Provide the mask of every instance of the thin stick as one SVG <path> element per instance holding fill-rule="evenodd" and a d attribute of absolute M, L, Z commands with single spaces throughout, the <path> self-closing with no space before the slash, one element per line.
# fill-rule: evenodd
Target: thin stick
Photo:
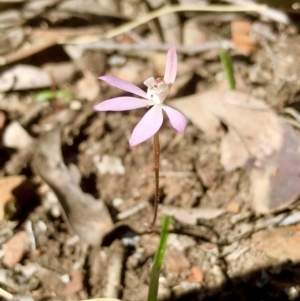
<path fill-rule="evenodd" d="M 165 6 L 161 8 L 151 12 L 125 24 L 111 30 L 106 34 L 102 37 L 107 39 L 112 38 L 131 30 L 156 18 L 163 15 L 176 12 L 191 11 L 218 12 L 248 12 L 253 11 L 257 12 L 262 11 L 267 9 L 267 5 L 258 5 L 252 4 L 254 5 L 244 6 L 218 5 L 177 5 Z"/>
<path fill-rule="evenodd" d="M 154 210 L 154 216 L 152 222 L 150 226 L 150 229 L 151 231 L 156 221 L 158 208 L 159 201 L 160 197 L 159 184 L 159 167 L 160 149 L 159 136 L 159 132 L 158 132 L 154 135 L 153 150 L 154 162 L 155 182 L 155 191 Z"/>
<path fill-rule="evenodd" d="M 157 44 L 153 44 L 146 42 L 140 42 L 133 44 L 122 44 L 105 40 L 96 41 L 96 42 L 83 43 L 80 41 L 72 40 L 72 43 L 67 42 L 66 45 L 72 45 L 76 44 L 78 45 L 82 45 L 83 49 L 98 49 L 106 51 L 116 51 L 124 53 L 133 53 L 141 55 L 141 51 L 145 51 L 150 52 L 159 51 L 166 52 L 173 45 L 163 43 Z M 219 40 L 217 41 L 208 41 L 198 45 L 191 46 L 177 45 L 176 49 L 178 53 L 185 53 L 183 54 L 193 55 L 213 49 L 228 49 L 233 48 L 233 43 L 229 40 Z M 96 36 L 92 38 L 99 39 Z"/>
<path fill-rule="evenodd" d="M 268 7 L 267 9 L 260 11 L 260 13 L 261 15 L 270 19 L 276 22 L 279 22 L 284 24 L 288 24 L 290 23 L 290 19 L 289 16 L 278 9 L 273 9 L 275 8 Z M 234 5 L 243 6 L 247 6 L 255 4 L 255 2 L 251 0 L 224 0 L 224 1 Z"/>
<path fill-rule="evenodd" d="M 95 42 L 116 37 L 152 20 L 165 14 L 177 12 L 192 11 L 215 12 L 259 12 L 267 10 L 269 6 L 263 5 L 258 5 L 255 4 L 247 6 L 219 5 L 177 5 L 165 6 L 157 10 L 153 11 L 134 20 L 112 29 L 105 34 L 95 36 L 91 42 Z M 27 49 L 23 47 L 10 54 L 4 56 L 0 56 L 0 65 L 6 65 L 30 56 L 54 45 L 59 44 L 77 44 L 83 42 L 77 42 L 77 38 L 71 35 L 63 35 L 61 33 L 54 36 L 46 36 L 43 41 L 40 41 Z M 23 0 L 11 0 L 14 1 L 25 1 Z M 4 0 L 0 0 L 1 4 Z"/>
<path fill-rule="evenodd" d="M 0 296 L 6 299 L 7 300 L 9 300 L 13 298 L 13 295 L 4 290 L 5 289 L 0 288 Z"/>

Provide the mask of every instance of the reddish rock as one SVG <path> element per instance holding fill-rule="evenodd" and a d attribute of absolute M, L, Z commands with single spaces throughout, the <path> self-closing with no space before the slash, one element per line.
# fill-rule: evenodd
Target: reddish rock
<path fill-rule="evenodd" d="M 9 268 L 12 268 L 23 259 L 23 258 L 30 250 L 30 237 L 28 232 L 24 231 L 20 231 L 10 238 L 4 245 L 4 249 L 3 264 Z"/>

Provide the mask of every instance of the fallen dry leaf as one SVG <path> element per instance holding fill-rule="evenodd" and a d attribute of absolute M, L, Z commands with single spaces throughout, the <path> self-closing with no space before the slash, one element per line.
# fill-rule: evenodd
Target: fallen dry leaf
<path fill-rule="evenodd" d="M 4 265 L 10 268 L 13 268 L 16 264 L 20 262 L 24 256 L 25 255 L 30 251 L 30 236 L 28 232 L 24 231 L 20 231 L 10 238 L 4 245 L 4 253 L 3 258 L 2 260 Z"/>
<path fill-rule="evenodd" d="M 222 138 L 220 147 L 221 149 L 221 163 L 225 168 L 226 170 L 230 171 L 245 165 L 249 159 L 249 154 L 247 150 L 243 145 L 243 142 L 237 133 L 233 130 L 229 130 L 227 134 Z M 234 149 L 239 150 L 234 152 L 233 152 L 232 149 Z"/>
<path fill-rule="evenodd" d="M 253 201 L 253 207 L 257 213 L 266 213 L 285 208 L 296 200 L 300 194 L 299 176 L 300 172 L 300 142 L 292 127 L 282 122 L 278 115 L 273 111 L 262 101 L 244 93 L 233 91 L 209 91 L 176 100 L 171 105 L 181 111 L 197 126 L 207 134 L 215 138 L 222 137 L 221 148 L 221 162 L 224 168 L 229 171 L 239 167 L 243 167 L 247 164 L 250 168 L 250 176 Z M 226 124 L 228 131 L 224 131 L 222 123 Z"/>
<path fill-rule="evenodd" d="M 266 157 L 262 167 L 253 165 L 250 172 L 250 179 L 252 184 L 253 204 L 254 208 L 257 212 L 266 213 L 279 209 L 283 209 L 298 199 L 300 192 L 299 178 L 300 170 L 300 155 L 299 157 L 300 146 L 299 139 L 290 125 L 282 124 L 283 132 L 283 140 L 280 148 L 276 150 L 272 156 Z"/>
<path fill-rule="evenodd" d="M 35 89 L 49 87 L 51 84 L 51 79 L 47 72 L 39 68 L 33 66 L 20 64 L 12 67 L 8 69 L 0 74 L 0 92 L 13 91 L 20 90 Z"/>
<path fill-rule="evenodd" d="M 7 176 L 9 177 L 0 178 L 0 221 L 4 220 L 5 215 L 10 216 L 14 214 L 22 204 L 26 203 L 33 195 L 34 191 L 32 186 L 25 176 L 20 175 Z"/>
<path fill-rule="evenodd" d="M 74 62 L 61 62 L 59 63 L 48 63 L 44 65 L 43 64 L 43 69 L 50 75 L 52 80 L 54 81 L 55 85 L 59 86 L 66 83 L 71 82 L 75 75 L 78 69 Z"/>
<path fill-rule="evenodd" d="M 83 192 L 80 186 L 80 172 L 74 164 L 69 168 L 64 164 L 61 149 L 60 128 L 55 129 L 46 133 L 40 140 L 36 149 L 33 160 L 33 168 L 52 189 L 56 195 L 61 204 L 68 222 L 81 239 L 92 245 L 100 245 L 103 239 L 113 228 L 113 223 L 108 209 L 103 201 L 94 199 L 92 195 Z"/>

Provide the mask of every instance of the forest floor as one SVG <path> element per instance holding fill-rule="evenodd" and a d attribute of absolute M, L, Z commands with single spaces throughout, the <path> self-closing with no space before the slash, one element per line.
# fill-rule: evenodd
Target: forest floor
<path fill-rule="evenodd" d="M 164 213 L 173 217 L 159 285 L 159 300 L 300 300 L 300 206 L 298 201 L 300 194 L 300 98 L 300 31 L 295 7 L 238 11 L 242 6 L 231 7 L 238 1 L 217 4 L 233 10 L 216 12 L 209 0 L 195 1 L 192 11 L 188 6 L 191 1 L 178 1 L 185 8 L 180 12 L 160 13 L 158 17 L 137 23 L 138 18 L 166 5 L 170 1 L 135 0 L 113 1 L 81 0 L 0 1 L 0 24 L 2 33 L 0 39 L 0 129 L 1 133 L 0 164 L 0 299 L 35 300 L 79 300 L 99 297 L 113 297 L 128 301 L 146 300 L 149 284 L 151 263 L 159 241 L 160 221 Z M 155 187 L 153 168 L 152 138 L 130 149 L 128 141 L 134 127 L 145 113 L 145 109 L 122 112 L 95 112 L 94 105 L 109 98 L 129 94 L 96 79 L 102 75 L 111 75 L 127 80 L 145 89 L 143 82 L 150 77 L 163 76 L 166 60 L 166 54 L 171 45 L 176 45 L 178 56 L 178 74 L 166 103 L 184 113 L 188 120 L 184 134 L 177 133 L 166 118 L 160 132 L 160 201 L 157 220 L 152 233 L 149 228 L 154 212 L 153 206 Z M 226 50 L 232 58 L 237 91 L 229 91 L 219 55 L 221 50 Z M 212 11 L 204 12 L 198 8 L 208 4 Z"/>

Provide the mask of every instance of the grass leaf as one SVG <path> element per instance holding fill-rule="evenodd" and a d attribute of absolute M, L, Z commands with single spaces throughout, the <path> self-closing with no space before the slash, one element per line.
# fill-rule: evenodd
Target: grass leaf
<path fill-rule="evenodd" d="M 231 58 L 227 52 L 226 51 L 222 51 L 220 54 L 221 63 L 227 80 L 229 89 L 231 90 L 235 90 L 235 83 L 234 70 Z"/>
<path fill-rule="evenodd" d="M 162 231 L 160 237 L 160 242 L 154 258 L 153 264 L 151 272 L 149 289 L 148 296 L 148 301 L 156 301 L 157 299 L 158 289 L 159 277 L 161 268 L 163 261 L 166 248 L 167 239 L 169 232 L 169 227 L 171 219 L 169 216 L 163 216 L 162 221 Z"/>

